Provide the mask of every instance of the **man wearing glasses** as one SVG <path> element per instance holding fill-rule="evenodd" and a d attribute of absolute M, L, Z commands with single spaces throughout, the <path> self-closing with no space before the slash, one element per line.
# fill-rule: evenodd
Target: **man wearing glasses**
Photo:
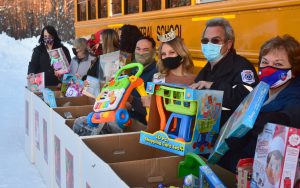
<path fill-rule="evenodd" d="M 235 38 L 233 29 L 227 20 L 223 18 L 213 18 L 215 19 L 208 20 L 202 36 L 201 42 L 202 52 L 208 62 L 205 66 L 199 73 L 196 78 L 194 83 L 190 87 L 194 89 L 211 89 L 224 91 L 223 102 L 223 108 L 221 122 L 221 127 L 225 123 L 232 113 L 247 95 L 259 82 L 254 66 L 245 58 L 236 54 L 234 47 L 234 42 Z"/>

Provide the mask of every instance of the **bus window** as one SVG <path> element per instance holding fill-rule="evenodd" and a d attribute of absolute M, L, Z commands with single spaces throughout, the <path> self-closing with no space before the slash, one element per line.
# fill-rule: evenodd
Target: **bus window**
<path fill-rule="evenodd" d="M 107 17 L 107 0 L 98 0 L 98 18 L 103 18 Z"/>
<path fill-rule="evenodd" d="M 125 14 L 127 14 L 138 13 L 139 11 L 139 0 L 126 0 L 125 3 Z"/>
<path fill-rule="evenodd" d="M 96 0 L 88 0 L 88 20 L 96 19 Z"/>
<path fill-rule="evenodd" d="M 166 7 L 169 8 L 173 8 L 178 7 L 191 5 L 191 0 L 167 0 L 166 3 Z"/>
<path fill-rule="evenodd" d="M 121 11 L 122 6 L 121 2 L 123 1 L 121 0 L 111 0 L 111 12 L 112 14 L 110 15 L 114 16 L 117 15 L 121 15 L 122 13 L 122 9 Z"/>
<path fill-rule="evenodd" d="M 78 19 L 76 20 L 81 21 L 86 20 L 86 1 L 84 0 L 78 0 L 77 7 L 77 11 Z"/>
<path fill-rule="evenodd" d="M 206 3 L 211 2 L 222 1 L 224 0 L 196 0 L 196 4 Z"/>
<path fill-rule="evenodd" d="M 144 0 L 143 3 L 143 12 L 151 11 L 156 10 L 160 10 L 161 8 L 161 0 Z"/>

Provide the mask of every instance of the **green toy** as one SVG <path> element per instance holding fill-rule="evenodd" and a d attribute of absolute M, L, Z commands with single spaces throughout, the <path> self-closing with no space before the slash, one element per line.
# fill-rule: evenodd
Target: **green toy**
<path fill-rule="evenodd" d="M 194 153 L 188 153 L 183 161 L 179 162 L 178 169 L 178 177 L 184 178 L 186 176 L 190 174 L 192 174 L 197 177 L 199 177 L 199 166 L 203 166 L 207 164 L 196 154 Z"/>

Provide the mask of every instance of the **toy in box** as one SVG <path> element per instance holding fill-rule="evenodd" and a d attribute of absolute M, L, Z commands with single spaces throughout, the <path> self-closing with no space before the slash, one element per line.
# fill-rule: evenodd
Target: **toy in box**
<path fill-rule="evenodd" d="M 294 186 L 296 170 L 298 161 L 300 145 L 300 130 L 295 128 L 291 128 L 275 124 L 268 123 L 266 124 L 262 133 L 258 136 L 254 159 L 253 170 L 253 174 L 251 182 L 251 188 L 271 187 L 278 188 L 289 188 Z"/>
<path fill-rule="evenodd" d="M 180 161 L 178 167 L 178 177 L 184 177 L 184 187 L 194 187 L 213 188 L 225 188 L 224 184 L 221 181 L 208 165 L 196 154 L 194 153 L 188 153 L 183 161 Z"/>
<path fill-rule="evenodd" d="M 252 158 L 243 158 L 245 159 L 240 159 L 238 163 L 236 168 L 237 170 L 237 177 L 236 175 L 237 183 L 237 187 L 240 188 L 250 188 L 250 182 L 252 177 L 253 167 L 253 163 L 254 159 Z"/>
<path fill-rule="evenodd" d="M 93 98 L 95 98 L 99 95 L 100 91 L 100 84 L 99 79 L 96 78 L 88 75 L 86 80 L 88 84 L 84 86 L 84 88 L 82 92 L 82 94 L 86 95 L 87 96 Z"/>
<path fill-rule="evenodd" d="M 70 97 L 75 97 L 84 95 L 82 93 L 84 86 L 84 85 L 83 81 L 78 78 L 74 75 L 70 74 L 64 74 L 63 77 L 61 89 L 61 93 L 63 96 Z"/>
<path fill-rule="evenodd" d="M 225 188 L 224 184 L 222 182 L 218 177 L 212 170 L 208 165 L 204 165 L 199 167 L 200 172 L 199 179 L 199 187 L 202 188 Z"/>
<path fill-rule="evenodd" d="M 99 80 L 102 82 L 107 82 L 111 80 L 119 69 L 123 66 L 120 61 L 120 51 L 114 51 L 116 52 L 107 53 L 100 56 L 99 61 L 99 72 L 100 72 L 99 76 Z"/>
<path fill-rule="evenodd" d="M 113 79 L 109 82 L 102 88 L 100 93 L 97 97 L 93 109 L 95 111 L 90 113 L 87 118 L 87 121 L 90 126 L 97 126 L 100 124 L 111 122 L 116 122 L 121 128 L 125 128 L 126 126 L 130 125 L 131 121 L 130 122 L 129 114 L 126 108 L 126 103 L 130 95 L 135 88 L 141 96 L 147 96 L 144 86 L 143 80 L 139 77 L 143 71 L 143 65 L 139 63 L 132 63 L 123 67 L 117 71 Z M 139 69 L 135 75 L 129 76 L 127 75 L 121 76 L 121 73 L 125 70 L 137 67 Z"/>
<path fill-rule="evenodd" d="M 27 86 L 30 91 L 35 92 L 42 92 L 42 91 L 45 87 L 45 81 L 44 83 L 45 78 L 44 76 L 44 72 L 39 73 L 35 74 L 32 73 L 28 75 L 27 80 Z"/>
<path fill-rule="evenodd" d="M 193 152 L 199 154 L 210 153 L 219 131 L 219 125 L 222 103 L 223 91 L 207 90 L 194 90 L 184 85 L 148 82 L 146 90 L 150 94 L 152 94 L 151 100 L 150 111 L 148 126 L 146 131 L 141 131 L 140 138 L 140 143 L 180 155 L 185 155 L 186 153 Z"/>
<path fill-rule="evenodd" d="M 50 64 L 53 68 L 58 74 L 62 75 L 69 72 L 69 63 L 66 57 L 62 48 L 56 48 L 58 49 L 48 50 L 48 53 L 50 57 Z"/>
<path fill-rule="evenodd" d="M 227 121 L 220 131 L 217 141 L 214 147 L 214 150 L 208 158 L 208 162 L 213 164 L 219 161 L 222 156 L 229 150 L 229 148 L 225 141 L 226 138 L 235 137 L 239 138 L 243 136 L 251 129 L 252 129 L 261 108 L 264 102 L 269 90 L 269 85 L 263 82 L 260 82 L 248 95 L 242 102 Z"/>
<path fill-rule="evenodd" d="M 45 88 L 45 90 L 44 88 L 42 92 L 43 94 L 43 98 L 46 104 L 47 104 L 52 108 L 58 107 L 57 106 L 55 98 L 55 94 L 54 91 L 50 90 L 49 88 Z"/>

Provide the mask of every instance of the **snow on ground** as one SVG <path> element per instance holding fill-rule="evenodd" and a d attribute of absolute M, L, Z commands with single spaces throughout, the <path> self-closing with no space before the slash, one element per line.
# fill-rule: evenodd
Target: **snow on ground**
<path fill-rule="evenodd" d="M 36 37 L 20 40 L 16 40 L 7 36 L 4 32 L 0 36 L 0 86 L 1 90 L 0 95 L 0 126 L 2 129 L 0 132 L 0 188 L 22 188 L 26 187 L 35 188 L 42 188 L 46 187 L 38 171 L 34 165 L 30 163 L 24 151 L 25 115 L 24 88 L 26 84 L 26 77 L 28 64 L 31 58 L 32 50 L 38 43 L 38 38 Z M 70 50 L 72 46 L 65 44 Z"/>

